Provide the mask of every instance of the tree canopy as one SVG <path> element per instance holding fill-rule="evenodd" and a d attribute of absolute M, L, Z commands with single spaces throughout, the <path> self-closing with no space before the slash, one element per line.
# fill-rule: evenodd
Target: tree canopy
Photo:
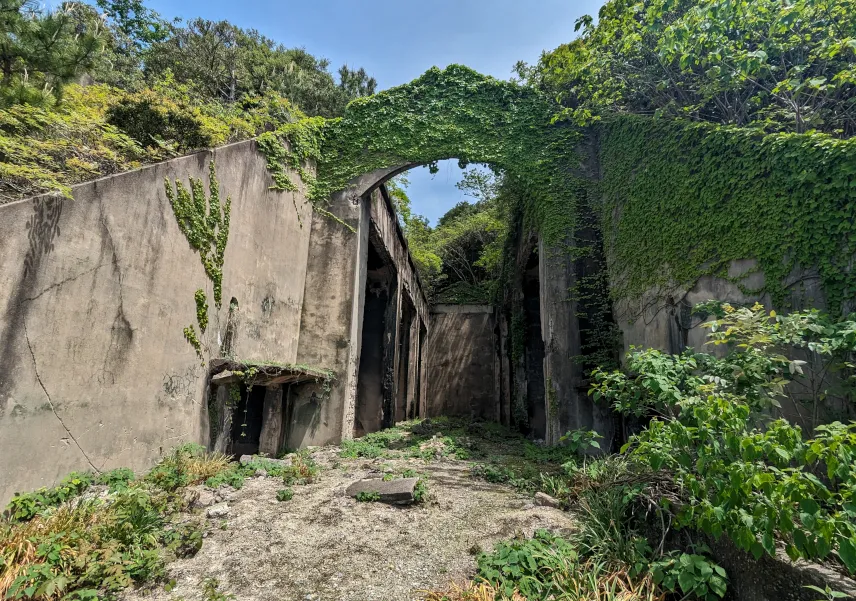
<path fill-rule="evenodd" d="M 563 108 L 562 115 L 585 122 L 616 112 L 675 117 L 760 128 L 769 131 L 822 131 L 846 138 L 856 132 L 856 110 L 854 56 L 856 49 L 856 2 L 850 0 L 659 0 L 610 0 L 600 10 L 597 23 L 589 15 L 576 22 L 581 37 L 544 55 L 537 67 L 518 66 L 521 74 L 556 98 Z"/>

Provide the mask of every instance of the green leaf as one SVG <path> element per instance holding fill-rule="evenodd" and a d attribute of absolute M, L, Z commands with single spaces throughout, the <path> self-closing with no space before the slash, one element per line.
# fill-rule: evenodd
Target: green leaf
<path fill-rule="evenodd" d="M 687 571 L 684 571 L 679 574 L 678 578 L 678 582 L 680 586 L 683 593 L 688 595 L 695 588 L 696 584 L 695 578 L 692 573 Z"/>
<path fill-rule="evenodd" d="M 839 547 L 838 554 L 841 559 L 851 574 L 856 574 L 856 537 L 846 538 L 843 537 L 839 539 Z"/>

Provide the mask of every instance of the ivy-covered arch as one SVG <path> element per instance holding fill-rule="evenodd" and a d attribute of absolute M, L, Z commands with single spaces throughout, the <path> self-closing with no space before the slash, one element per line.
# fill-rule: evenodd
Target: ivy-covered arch
<path fill-rule="evenodd" d="M 570 205 L 581 182 L 567 169 L 568 157 L 582 138 L 581 130 L 568 124 L 552 124 L 554 107 L 538 92 L 528 87 L 482 75 L 464 66 L 452 65 L 443 70 L 433 68 L 412 82 L 350 103 L 343 117 L 334 119 L 312 118 L 285 126 L 260 138 L 259 143 L 278 187 L 285 190 L 296 190 L 296 183 L 288 178 L 283 166 L 295 169 L 307 186 L 309 199 L 319 208 L 336 192 L 351 189 L 354 194 L 360 195 L 398 172 L 417 166 L 457 157 L 462 166 L 471 163 L 482 163 L 503 171 L 518 184 L 527 199 L 527 213 L 547 238 L 558 238 L 568 231 L 574 213 Z M 544 219 L 552 207 L 563 220 Z M 304 167 L 309 160 L 315 163 L 315 174 Z"/>

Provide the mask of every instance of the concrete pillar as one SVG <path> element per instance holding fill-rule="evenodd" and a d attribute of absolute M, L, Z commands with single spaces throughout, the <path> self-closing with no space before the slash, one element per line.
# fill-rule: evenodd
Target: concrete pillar
<path fill-rule="evenodd" d="M 499 323 L 499 338 L 500 368 L 499 375 L 501 382 L 501 393 L 500 397 L 501 411 L 501 415 L 500 422 L 506 426 L 511 426 L 511 417 L 512 397 L 510 377 L 511 364 L 509 359 L 508 338 L 508 325 L 506 316 L 501 313 L 498 315 Z"/>
<path fill-rule="evenodd" d="M 357 241 L 357 246 L 354 258 L 351 313 L 350 329 L 344 388 L 344 400 L 341 427 L 341 440 L 351 440 L 354 436 L 360 357 L 362 342 L 362 330 L 364 313 L 368 250 L 369 246 L 370 216 L 370 202 L 368 197 L 361 197 L 359 201 L 359 220 L 356 237 Z"/>
<path fill-rule="evenodd" d="M 263 407 L 262 428 L 260 436 L 259 447 L 259 453 L 268 455 L 274 457 L 278 454 L 280 441 L 282 436 L 284 407 L 283 400 L 283 391 L 281 386 L 266 387 Z"/>
<path fill-rule="evenodd" d="M 399 353 L 397 351 L 400 314 L 401 280 L 396 272 L 394 287 L 390 287 L 393 292 L 394 296 L 389 299 L 385 316 L 383 362 L 382 372 L 383 376 L 383 418 L 382 429 L 394 426 L 396 418 L 395 414 L 397 375 L 396 368 Z"/>
<path fill-rule="evenodd" d="M 420 410 L 419 414 L 421 418 L 427 417 L 428 401 L 429 388 L 427 376 L 427 365 L 425 359 L 425 354 L 427 331 L 420 328 L 419 341 L 420 339 L 418 360 L 419 368 L 419 385 L 420 389 L 419 398 Z"/>
<path fill-rule="evenodd" d="M 408 372 L 405 411 L 404 419 L 408 419 L 417 412 L 418 408 L 415 405 L 418 401 L 419 370 L 418 372 L 419 362 L 420 345 L 419 336 L 419 319 L 418 315 L 415 311 L 409 325 L 410 329 L 409 342 L 408 363 L 407 368 Z"/>
<path fill-rule="evenodd" d="M 502 315 L 498 310 L 494 310 L 492 315 L 493 335 L 493 351 L 494 367 L 493 371 L 494 385 L 494 396 L 495 404 L 493 408 L 493 421 L 501 424 L 502 418 L 502 403 L 503 397 L 501 360 L 502 360 L 500 336 L 499 335 L 499 323 L 502 319 Z"/>

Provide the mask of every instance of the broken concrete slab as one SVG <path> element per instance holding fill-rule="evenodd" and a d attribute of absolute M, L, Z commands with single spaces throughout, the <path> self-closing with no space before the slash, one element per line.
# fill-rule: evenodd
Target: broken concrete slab
<path fill-rule="evenodd" d="M 373 478 L 364 479 L 354 482 L 348 487 L 346 492 L 349 496 L 354 497 L 361 493 L 374 493 L 378 494 L 381 502 L 392 504 L 408 504 L 414 502 L 414 490 L 420 478 L 404 478 L 385 481 L 383 479 Z"/>
<path fill-rule="evenodd" d="M 534 497 L 535 505 L 541 506 L 557 508 L 561 508 L 561 502 L 553 497 L 542 492 L 537 492 Z"/>
<path fill-rule="evenodd" d="M 227 503 L 223 502 L 214 505 L 208 508 L 207 513 L 208 518 L 223 518 L 228 517 L 230 513 L 230 509 Z"/>
<path fill-rule="evenodd" d="M 240 381 L 240 376 L 229 370 L 226 370 L 217 374 L 216 374 L 211 377 L 211 383 L 215 385 L 222 385 L 226 384 Z"/>
<path fill-rule="evenodd" d="M 242 466 L 254 462 L 259 462 L 263 464 L 276 465 L 284 467 L 287 467 L 291 465 L 290 461 L 265 457 L 254 455 L 243 455 L 238 459 Z"/>

